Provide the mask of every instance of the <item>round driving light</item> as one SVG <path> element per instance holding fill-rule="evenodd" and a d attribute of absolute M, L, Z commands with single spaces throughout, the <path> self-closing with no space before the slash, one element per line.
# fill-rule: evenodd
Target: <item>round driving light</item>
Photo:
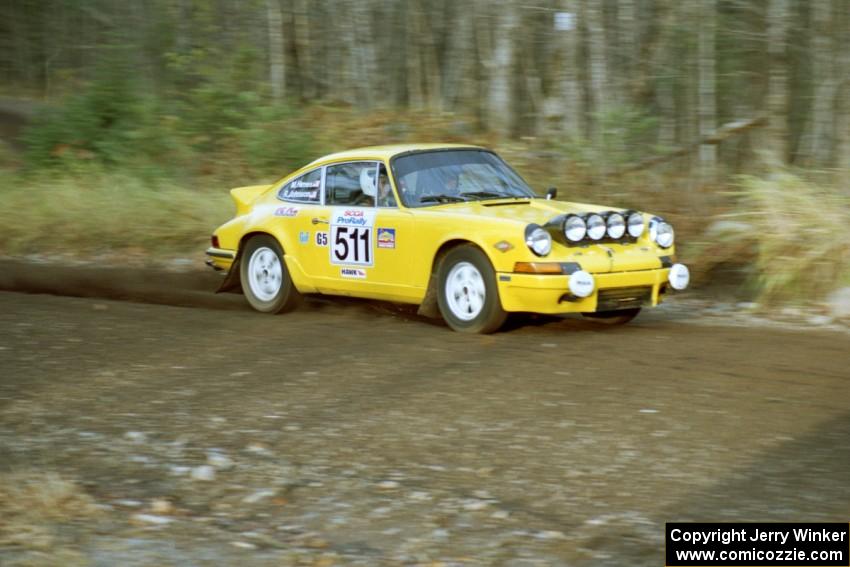
<path fill-rule="evenodd" d="M 568 282 L 569 289 L 573 295 L 581 298 L 585 298 L 591 295 L 594 291 L 595 287 L 595 283 L 592 275 L 587 272 L 582 270 L 578 270 L 570 275 Z"/>
<path fill-rule="evenodd" d="M 622 237 L 626 230 L 625 220 L 622 214 L 618 213 L 611 213 L 607 219 L 607 232 L 608 236 L 614 239 L 618 239 Z"/>
<path fill-rule="evenodd" d="M 599 214 L 591 214 L 587 220 L 587 234 L 591 239 L 596 240 L 603 238 L 606 232 L 606 225 L 604 220 Z"/>
<path fill-rule="evenodd" d="M 663 248 L 669 248 L 674 243 L 674 232 L 672 226 L 668 223 L 662 220 L 658 220 L 650 225 L 650 235 L 657 244 Z"/>
<path fill-rule="evenodd" d="M 629 235 L 635 238 L 640 237 L 644 230 L 644 226 L 643 215 L 636 212 L 629 215 L 627 222 Z"/>
<path fill-rule="evenodd" d="M 551 235 L 546 231 L 539 227 L 537 227 L 529 232 L 526 237 L 526 244 L 537 256 L 545 256 L 551 251 L 552 241 Z"/>
<path fill-rule="evenodd" d="M 585 236 L 587 231 L 585 221 L 580 217 L 572 215 L 566 218 L 564 225 L 564 233 L 567 239 L 572 242 L 577 242 L 582 240 Z"/>
<path fill-rule="evenodd" d="M 689 283 L 689 269 L 684 264 L 676 263 L 670 269 L 668 276 L 668 280 L 672 288 L 679 291 L 686 289 Z"/>

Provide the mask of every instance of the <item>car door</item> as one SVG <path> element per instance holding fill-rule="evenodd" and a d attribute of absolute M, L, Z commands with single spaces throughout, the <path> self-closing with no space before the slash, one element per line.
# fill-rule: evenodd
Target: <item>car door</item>
<path fill-rule="evenodd" d="M 378 185 L 381 174 L 386 175 L 386 169 L 376 161 L 359 161 L 328 165 L 326 172 L 326 199 L 330 215 L 329 222 L 328 264 L 331 268 L 327 281 L 322 284 L 327 292 L 383 299 L 402 299 L 410 295 L 404 288 L 409 285 L 409 256 L 405 254 L 413 226 L 412 214 L 398 209 L 391 185 L 389 195 L 381 196 Z"/>

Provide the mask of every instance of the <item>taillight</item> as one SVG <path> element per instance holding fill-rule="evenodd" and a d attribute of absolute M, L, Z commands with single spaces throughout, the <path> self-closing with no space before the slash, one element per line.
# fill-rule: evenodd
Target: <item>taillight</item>
<path fill-rule="evenodd" d="M 219 240 L 217 235 L 213 234 L 211 237 L 211 243 L 212 247 L 217 248 L 219 248 Z"/>

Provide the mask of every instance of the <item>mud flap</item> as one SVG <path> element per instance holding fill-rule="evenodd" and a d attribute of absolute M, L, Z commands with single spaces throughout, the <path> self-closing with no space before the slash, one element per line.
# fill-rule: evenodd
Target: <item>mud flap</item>
<path fill-rule="evenodd" d="M 240 267 L 242 251 L 241 246 L 229 270 L 221 284 L 215 293 L 222 293 L 226 292 L 237 293 L 243 293 L 240 278 Z"/>
<path fill-rule="evenodd" d="M 439 310 L 438 300 L 439 272 L 442 261 L 442 258 L 432 271 L 425 296 L 416 313 L 420 316 L 431 318 L 440 318 L 441 314 Z"/>

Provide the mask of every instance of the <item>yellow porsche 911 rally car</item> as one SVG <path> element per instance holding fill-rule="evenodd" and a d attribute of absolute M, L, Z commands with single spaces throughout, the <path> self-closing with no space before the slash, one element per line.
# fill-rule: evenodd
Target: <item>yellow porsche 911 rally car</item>
<path fill-rule="evenodd" d="M 372 147 L 328 155 L 269 185 L 234 188 L 231 193 L 237 207 L 235 218 L 214 231 L 207 264 L 227 272 L 221 291 L 241 288 L 251 306 L 260 312 L 277 313 L 294 308 L 302 294 L 344 295 L 420 305 L 420 314 L 442 317 L 456 331 L 487 333 L 499 329 L 509 312 L 553 314 L 579 313 L 605 323 L 629 322 L 645 306 L 656 306 L 665 292 L 688 287 L 689 269 L 674 261 L 674 231 L 663 219 L 642 212 L 553 200 L 553 189 L 545 198 L 537 196 L 519 175 L 491 151 L 473 146 L 419 144 Z"/>

